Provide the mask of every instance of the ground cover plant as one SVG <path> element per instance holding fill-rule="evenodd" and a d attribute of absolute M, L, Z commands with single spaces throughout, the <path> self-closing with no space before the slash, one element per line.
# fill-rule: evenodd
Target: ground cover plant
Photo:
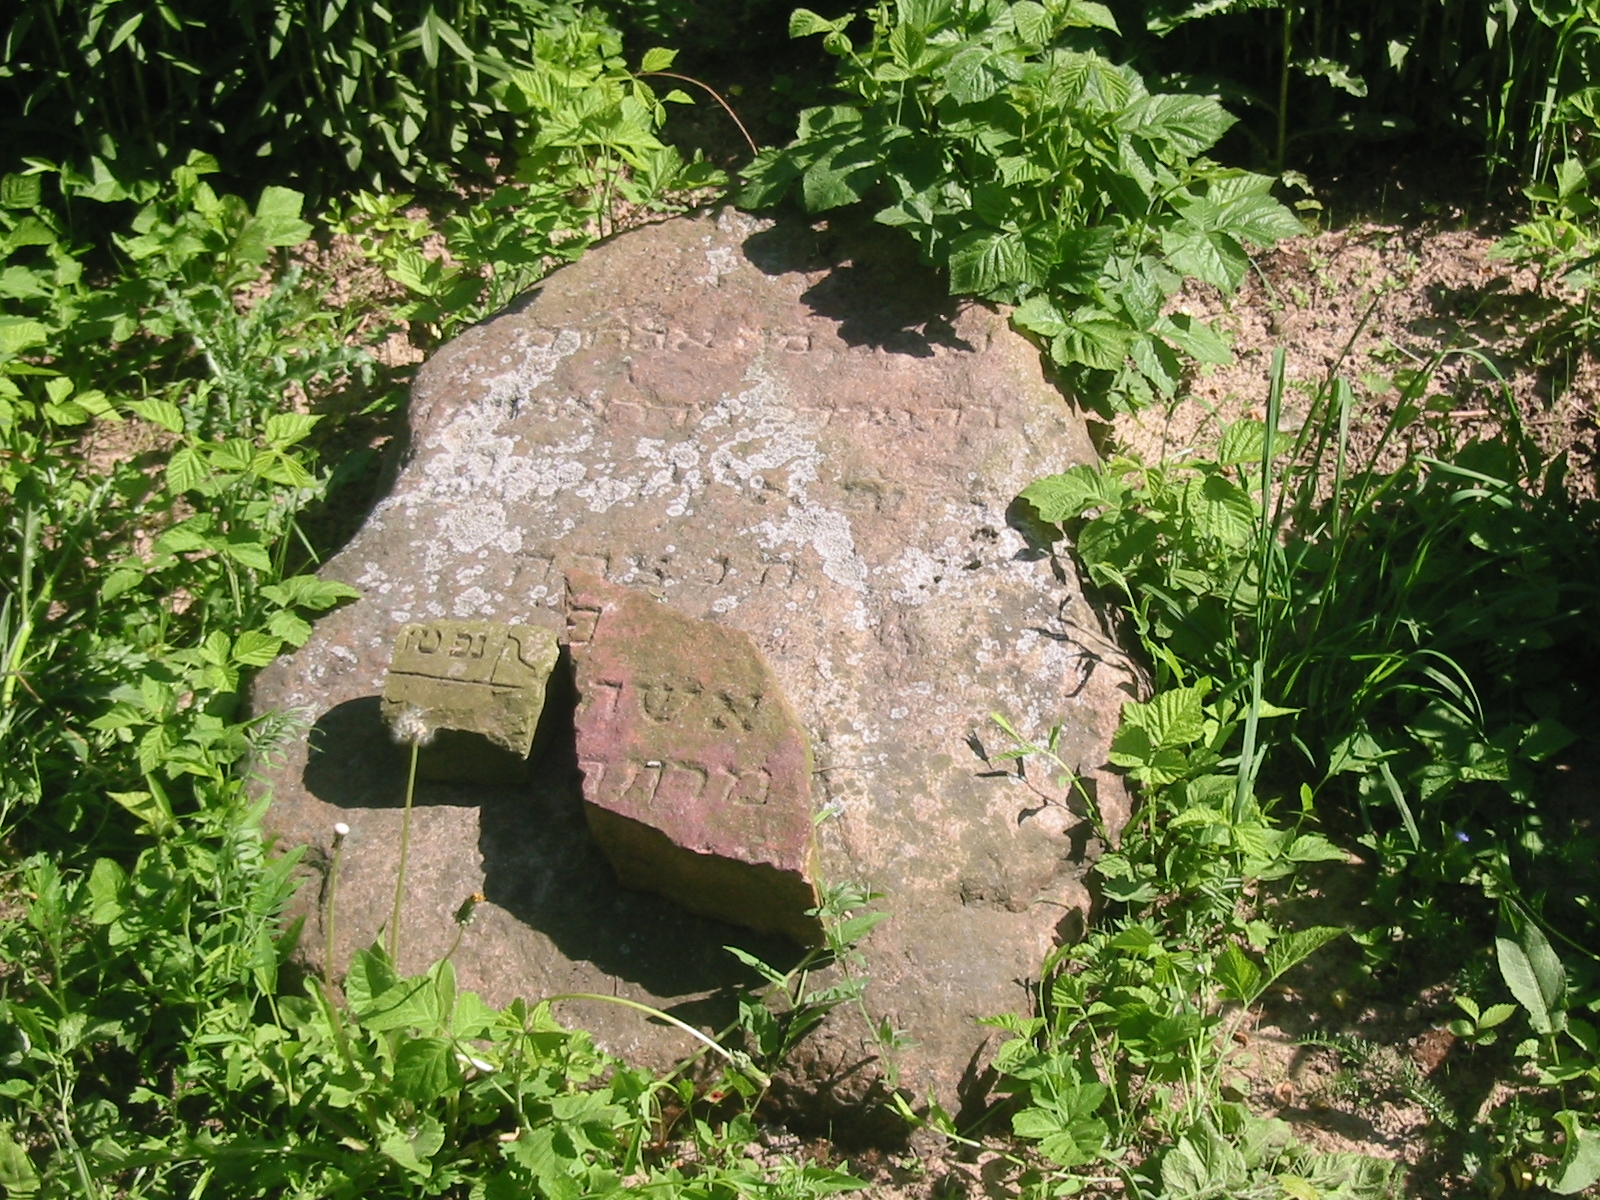
<path fill-rule="evenodd" d="M 1057 1175 L 1151 1136 L 1150 1128 L 1113 1137 L 1104 1121 L 1132 1107 L 1114 1090 L 1144 1095 L 1140 1118 L 1163 1134 L 1129 1187 L 1140 1194 L 1383 1195 L 1388 1165 L 1274 1157 L 1289 1131 L 1234 1109 L 1224 1090 L 1236 1031 L 1267 987 L 1314 948 L 1347 932 L 1361 949 L 1349 986 L 1417 986 L 1418 966 L 1449 982 L 1456 1035 L 1495 1059 L 1500 1087 L 1448 1101 L 1417 1076 L 1408 1085 L 1433 1109 L 1448 1168 L 1492 1191 L 1537 1182 L 1558 1195 L 1584 1192 L 1600 1180 L 1600 1105 L 1593 1012 L 1598 1008 L 1592 833 L 1582 817 L 1551 808 L 1540 766 L 1567 749 L 1587 721 L 1585 679 L 1560 664 L 1594 654 L 1586 612 L 1597 582 L 1592 513 L 1576 511 L 1560 486 L 1560 465 L 1543 463 L 1526 440 L 1466 441 L 1383 472 L 1347 453 L 1354 388 L 1332 377 L 1297 439 L 1275 435 L 1284 378 L 1279 355 L 1266 421 L 1230 425 L 1212 452 L 1161 464 L 1123 457 L 1038 482 L 1025 493 L 1044 520 L 1070 528 L 1090 576 L 1118 599 L 1154 668 L 1154 698 L 1128 706 L 1112 754 L 1144 786 L 1145 806 L 1097 870 L 1115 918 L 1046 967 L 1043 1015 L 1016 1025 L 1017 1082 L 1031 1089 L 1018 1133 L 1041 1137 L 1053 1111 L 1088 1135 L 1040 1147 Z M 1365 902 L 1345 929 L 1278 921 L 1310 863 L 1349 866 L 1366 864 Z M 1051 1054 L 1071 1062 L 1070 1083 L 1091 1063 L 1096 1093 L 1070 1113 L 1034 1089 L 1032 1071 Z M 1426 419 L 1429 370 L 1408 377 L 1386 436 Z M 1348 1058 L 1371 1057 L 1358 1040 L 1331 1044 Z"/>

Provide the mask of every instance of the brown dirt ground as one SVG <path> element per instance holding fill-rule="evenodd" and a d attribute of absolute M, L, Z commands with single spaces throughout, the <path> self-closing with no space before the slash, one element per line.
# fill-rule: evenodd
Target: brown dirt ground
<path fill-rule="evenodd" d="M 1293 239 L 1262 255 L 1237 295 L 1229 299 L 1195 288 L 1182 294 L 1176 308 L 1217 323 L 1234 338 L 1235 364 L 1198 370 L 1170 406 L 1115 418 L 1110 441 L 1151 460 L 1205 450 L 1227 421 L 1265 415 L 1272 356 L 1281 347 L 1286 355 L 1283 427 L 1295 430 L 1306 420 L 1318 391 L 1334 373 L 1353 383 L 1358 399 L 1351 446 L 1358 457 L 1371 451 L 1397 404 L 1394 374 L 1405 369 L 1424 370 L 1439 360 L 1423 396 L 1432 411 L 1428 421 L 1388 448 L 1378 465 L 1392 468 L 1409 448 L 1430 449 L 1505 432 L 1510 411 L 1549 458 L 1565 450 L 1571 463 L 1567 483 L 1577 498 L 1596 496 L 1596 403 L 1600 393 L 1600 364 L 1589 350 L 1551 339 L 1545 331 L 1564 300 L 1558 284 L 1495 254 L 1497 231 L 1427 222 L 1401 225 L 1357 220 L 1350 225 Z"/>

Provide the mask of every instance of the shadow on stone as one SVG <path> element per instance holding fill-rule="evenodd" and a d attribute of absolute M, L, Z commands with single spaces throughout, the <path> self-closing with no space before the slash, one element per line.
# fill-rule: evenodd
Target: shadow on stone
<path fill-rule="evenodd" d="M 843 221 L 817 233 L 798 223 L 783 222 L 744 241 L 745 257 L 766 274 L 779 275 L 801 270 L 828 272 L 800 297 L 816 314 L 838 321 L 840 337 L 847 343 L 923 358 L 932 357 L 934 345 L 971 352 L 976 348 L 958 336 L 953 325 L 958 303 L 936 272 L 918 261 L 914 245 L 907 239 L 884 239 L 882 227 L 875 227 L 870 237 Z"/>
<path fill-rule="evenodd" d="M 541 719 L 528 783 L 493 786 L 418 782 L 415 804 L 479 807 L 479 847 L 483 860 L 485 898 L 551 939 L 565 959 L 589 961 L 604 972 L 663 997 L 726 991 L 757 978 L 722 948 L 733 944 L 784 971 L 793 966 L 803 952 L 784 937 L 766 937 L 693 914 L 662 898 L 624 889 L 590 836 L 584 816 L 572 721 L 576 700 L 564 651 Z M 391 740 L 379 712 L 379 698 L 372 695 L 337 706 L 314 725 L 304 780 L 307 789 L 324 801 L 342 807 L 396 808 L 403 803 L 408 752 Z M 709 1002 L 724 1023 L 735 1012 L 731 998 L 713 997 Z"/>

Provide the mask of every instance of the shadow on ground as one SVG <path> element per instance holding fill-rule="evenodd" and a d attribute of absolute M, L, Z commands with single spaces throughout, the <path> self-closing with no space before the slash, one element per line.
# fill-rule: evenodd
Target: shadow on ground
<path fill-rule="evenodd" d="M 557 669 L 525 783 L 474 785 L 418 780 L 416 805 L 452 805 L 478 808 L 485 899 L 551 939 L 566 958 L 592 962 L 598 969 L 664 998 L 724 991 L 758 980 L 723 948 L 732 944 L 785 971 L 798 960 L 802 952 L 785 938 L 761 935 L 693 914 L 664 898 L 624 888 L 589 833 L 584 814 L 572 722 L 575 699 L 568 670 Z M 324 801 L 342 808 L 396 808 L 403 804 L 409 752 L 392 741 L 381 716 L 378 696 L 349 700 L 326 714 L 313 727 L 304 778 L 306 789 Z M 696 1012 L 709 1003 L 720 1012 L 725 1006 L 714 999 L 689 1002 Z"/>

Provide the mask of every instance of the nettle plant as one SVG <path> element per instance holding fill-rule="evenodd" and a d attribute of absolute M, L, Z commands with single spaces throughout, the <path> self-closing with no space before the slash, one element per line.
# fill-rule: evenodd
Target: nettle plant
<path fill-rule="evenodd" d="M 749 166 L 739 202 L 752 208 L 775 204 L 794 189 L 810 213 L 867 204 L 878 222 L 910 232 L 927 261 L 949 271 L 951 291 L 1017 306 L 1012 320 L 1045 342 L 1050 356 L 1084 397 L 1103 405 L 1135 408 L 1176 392 L 1188 359 L 1221 364 L 1231 357 L 1223 335 L 1168 304 L 1187 278 L 1232 293 L 1250 268 L 1248 245 L 1263 247 L 1303 231 L 1297 218 L 1271 196 L 1272 178 L 1220 166 L 1201 157 L 1235 122 L 1216 100 L 1200 95 L 1150 93 L 1137 72 L 1106 57 L 1098 39 L 1118 28 L 1108 8 L 1086 0 L 900 0 L 871 10 L 872 37 L 860 47 L 845 33 L 857 15 L 828 20 L 802 8 L 791 16 L 791 35 L 823 34 L 825 48 L 840 59 L 838 84 L 848 101 L 802 112 L 797 140 L 764 152 Z"/>

